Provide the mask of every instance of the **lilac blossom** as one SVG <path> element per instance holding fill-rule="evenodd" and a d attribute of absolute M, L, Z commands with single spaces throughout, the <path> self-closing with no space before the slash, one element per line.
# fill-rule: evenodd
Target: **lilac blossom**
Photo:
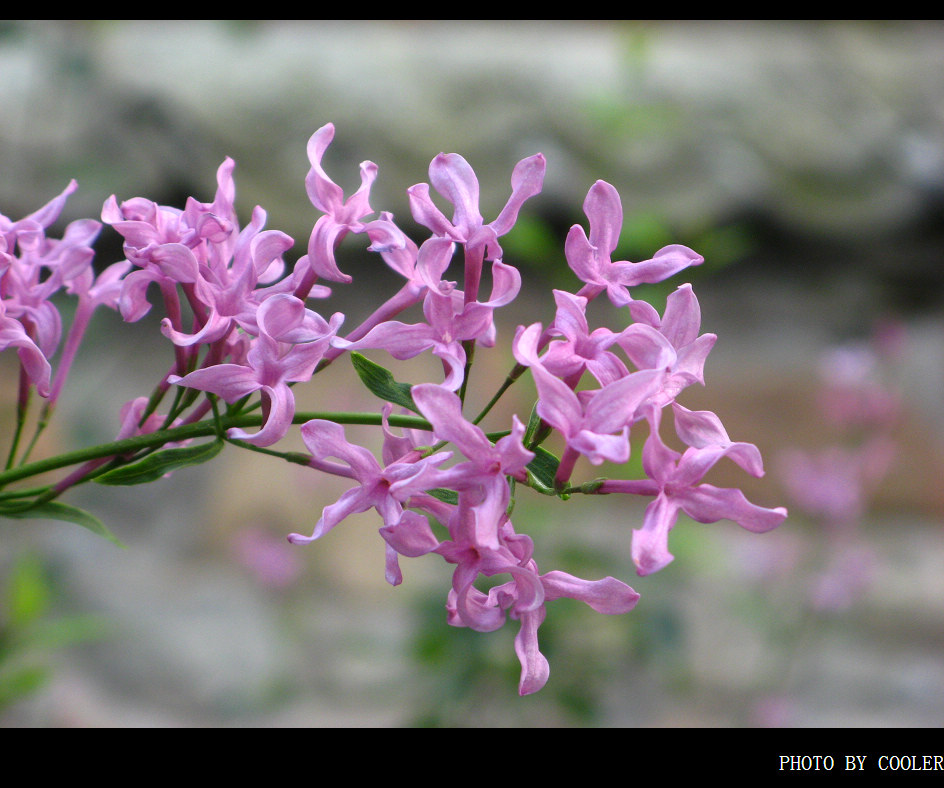
<path fill-rule="evenodd" d="M 461 155 L 453 153 L 440 153 L 430 162 L 429 173 L 431 184 L 455 207 L 451 222 L 430 200 L 428 184 L 420 183 L 408 189 L 413 217 L 438 236 L 447 237 L 470 248 L 487 249 L 488 259 L 495 260 L 503 257 L 497 238 L 510 232 L 524 202 L 541 191 L 547 163 L 541 153 L 519 161 L 511 176 L 512 194 L 497 218 L 486 225 L 479 209 L 479 183 L 471 166 Z"/>
<path fill-rule="evenodd" d="M 375 508 L 386 526 L 399 534 L 399 546 L 409 554 L 417 554 L 415 547 L 406 547 L 416 541 L 408 536 L 404 537 L 402 531 L 407 529 L 411 535 L 419 531 L 423 536 L 428 529 L 427 520 L 418 513 L 405 510 L 402 503 L 415 493 L 424 491 L 423 480 L 424 471 L 449 459 L 449 452 L 421 459 L 419 452 L 410 452 L 382 468 L 370 451 L 347 441 L 342 426 L 333 422 L 318 419 L 307 422 L 301 429 L 303 440 L 315 461 L 323 461 L 330 457 L 341 459 L 350 469 L 350 475 L 360 483 L 342 495 L 338 501 L 326 507 L 310 536 L 294 533 L 287 537 L 294 544 L 308 544 L 322 537 L 349 516 Z M 386 578 L 393 586 L 403 582 L 395 549 L 387 543 Z"/>
<path fill-rule="evenodd" d="M 48 360 L 41 350 L 27 333 L 23 326 L 19 321 L 4 314 L 5 310 L 4 302 L 0 299 L 0 352 L 10 347 L 16 348 L 22 367 L 29 381 L 36 386 L 39 393 L 42 397 L 47 397 L 51 390 L 51 366 Z"/>
<path fill-rule="evenodd" d="M 764 473 L 760 454 L 755 445 L 741 442 L 687 449 L 682 455 L 666 446 L 659 435 L 660 410 L 652 406 L 649 411 L 650 434 L 643 448 L 643 467 L 648 478 L 628 481 L 605 480 L 597 492 L 605 494 L 619 492 L 656 496 L 646 509 L 642 528 L 633 531 L 632 557 L 640 576 L 653 573 L 665 567 L 674 558 L 668 550 L 668 534 L 674 526 L 680 510 L 698 522 L 710 523 L 730 518 L 746 529 L 758 533 L 773 529 L 786 518 L 787 512 L 784 507 L 766 508 L 750 503 L 738 488 L 719 488 L 707 483 L 699 484 L 703 476 L 723 457 L 728 457 L 753 476 L 761 477 Z"/>
<path fill-rule="evenodd" d="M 219 364 L 197 370 L 183 377 L 173 375 L 168 378 L 170 383 L 211 392 L 231 403 L 258 390 L 262 393 L 265 422 L 258 432 L 250 434 L 239 428 L 231 428 L 228 433 L 231 438 L 240 439 L 259 446 L 269 446 L 284 437 L 290 427 L 294 413 L 295 402 L 289 383 L 309 380 L 343 320 L 343 315 L 336 313 L 329 323 L 316 313 L 306 309 L 300 300 L 288 294 L 277 294 L 261 303 L 257 316 L 260 333 L 253 341 L 244 364 Z"/>
<path fill-rule="evenodd" d="M 92 247 L 101 229 L 101 223 L 88 219 L 75 220 L 67 226 L 61 239 L 47 238 L 46 231 L 59 217 L 67 199 L 78 187 L 73 179 L 60 194 L 40 209 L 15 223 L 0 214 L 0 347 L 16 347 L 28 380 L 36 385 L 41 396 L 49 398 L 48 406 L 55 401 L 92 311 L 100 303 L 113 305 L 112 290 L 105 285 L 119 278 L 125 271 L 121 265 L 111 266 L 99 278 L 100 286 L 96 287 L 92 261 L 94 254 Z M 59 311 L 50 299 L 61 289 L 80 296 L 80 303 L 71 327 L 66 350 L 57 370 L 56 379 L 52 381 L 49 360 L 60 346 L 62 323 Z"/>
<path fill-rule="evenodd" d="M 433 426 L 435 438 L 453 443 L 468 458 L 468 462 L 461 463 L 437 475 L 435 486 L 458 490 L 460 494 L 459 506 L 470 508 L 476 545 L 494 549 L 498 547 L 498 527 L 510 500 L 510 490 L 506 476 L 511 476 L 522 481 L 526 479 L 526 466 L 534 457 L 534 453 L 524 447 L 522 441 L 525 429 L 517 416 L 513 416 L 513 427 L 510 434 L 500 439 L 493 446 L 481 429 L 462 418 L 460 398 L 444 387 L 428 384 L 413 386 L 411 393 L 421 412 Z"/>
<path fill-rule="evenodd" d="M 519 631 L 515 639 L 515 650 L 521 664 L 519 694 L 523 696 L 540 690 L 547 682 L 550 670 L 547 660 L 538 647 L 538 629 L 545 619 L 545 603 L 564 597 L 582 601 L 598 612 L 609 614 L 619 614 L 631 611 L 640 596 L 629 586 L 611 577 L 595 581 L 587 581 L 557 570 L 541 575 L 533 557 L 533 542 L 529 537 L 515 533 L 507 514 L 503 515 L 499 530 L 500 543 L 497 548 L 482 547 L 477 542 L 470 515 L 458 508 L 449 523 L 452 538 L 440 544 L 434 551 L 456 567 L 447 601 L 450 625 L 466 626 L 483 633 L 501 628 L 507 616 L 519 621 Z M 512 579 L 483 593 L 473 583 L 479 576 L 492 577 L 507 573 Z"/>
<path fill-rule="evenodd" d="M 197 272 L 193 279 L 193 296 L 205 314 L 202 327 L 191 335 L 175 330 L 170 319 L 166 318 L 162 321 L 162 332 L 178 346 L 188 346 L 200 343 L 212 343 L 224 337 L 238 324 L 252 333 L 259 333 L 256 323 L 256 311 L 261 303 L 273 291 L 256 288 L 260 281 L 271 281 L 271 277 L 282 272 L 282 256 L 294 243 L 288 235 L 279 231 L 260 231 L 266 219 L 265 211 L 257 206 L 253 213 L 252 222 L 239 234 L 234 247 L 232 261 L 219 261 L 216 266 L 200 265 L 190 249 L 182 245 L 167 245 L 168 252 L 178 256 L 177 269 Z"/>
<path fill-rule="evenodd" d="M 622 209 L 618 191 L 607 182 L 599 180 L 590 188 L 584 203 L 584 211 L 590 221 L 589 237 L 580 224 L 571 226 L 565 244 L 565 255 L 572 270 L 585 284 L 578 294 L 591 300 L 606 290 L 612 304 L 620 307 L 630 305 L 635 320 L 649 320 L 654 313 L 653 309 L 647 302 L 634 302 L 626 288 L 645 283 L 657 283 L 690 266 L 701 264 L 705 259 L 687 247 L 680 245 L 670 245 L 658 250 L 652 259 L 636 263 L 625 261 L 612 262 L 611 256 L 617 247 L 623 219 Z"/>
<path fill-rule="evenodd" d="M 444 386 L 453 391 L 458 390 L 463 382 L 467 355 L 462 342 L 479 339 L 484 344 L 494 344 L 493 309 L 512 301 L 520 286 L 520 278 L 515 270 L 496 262 L 497 272 L 494 278 L 492 298 L 489 302 L 464 303 L 461 292 L 449 287 L 428 289 L 422 306 L 427 323 L 407 324 L 397 321 L 388 321 L 375 326 L 362 338 L 354 342 L 337 338 L 333 344 L 346 350 L 383 349 L 395 358 L 401 360 L 410 359 L 427 350 L 442 359 L 446 374 Z M 451 242 L 440 242 L 420 249 L 420 261 L 425 261 L 424 248 L 432 249 L 430 254 L 439 257 Z M 423 273 L 424 278 L 429 278 L 431 274 Z"/>
<path fill-rule="evenodd" d="M 661 407 L 671 403 L 683 389 L 694 383 L 704 384 L 704 364 L 718 337 L 710 333 L 699 335 L 701 318 L 699 304 L 689 283 L 681 286 L 668 297 L 664 315 L 653 324 L 634 323 L 618 335 L 617 342 L 638 369 L 661 369 L 665 371 L 660 389 L 653 401 Z"/>
<path fill-rule="evenodd" d="M 158 401 L 172 385 L 206 392 L 234 405 L 222 418 L 229 420 L 257 392 L 262 425 L 254 434 L 232 426 L 226 436 L 234 442 L 269 448 L 287 436 L 297 416 L 294 389 L 348 350 L 379 349 L 402 361 L 428 351 L 442 360 L 444 381 L 403 384 L 388 371 L 356 365 L 368 390 L 382 398 L 380 455 L 351 441 L 339 422 L 377 423 L 377 413 L 310 419 L 299 430 L 310 456 L 265 449 L 265 453 L 352 481 L 350 489 L 324 507 L 310 534 L 290 533 L 290 544 L 311 544 L 357 513 L 376 510 L 385 553 L 385 578 L 395 586 L 402 581 L 400 558 L 436 554 L 454 567 L 445 602 L 448 624 L 488 632 L 516 620 L 515 651 L 521 666 L 520 695 L 543 688 L 551 671 L 537 639 L 548 603 L 566 596 L 604 614 L 632 611 L 640 594 L 614 577 L 588 581 L 559 570 L 540 572 L 531 538 L 515 531 L 511 518 L 519 492 L 529 486 L 547 495 L 631 493 L 652 497 L 630 548 L 639 575 L 650 574 L 671 562 L 667 538 L 681 511 L 703 523 L 729 518 L 751 531 L 768 531 L 785 519 L 786 509 L 755 506 L 738 489 L 719 489 L 701 479 L 724 456 L 755 476 L 764 474 L 760 453 L 754 444 L 732 441 L 714 412 L 688 410 L 674 400 L 687 385 L 704 382 L 704 363 L 717 337 L 700 333 L 701 313 L 691 285 L 683 284 L 669 296 L 663 314 L 629 294 L 635 285 L 658 282 L 704 259 L 687 247 L 671 244 L 644 262 L 613 261 L 623 220 L 619 195 L 610 184 L 597 180 L 584 201 L 590 232 L 575 224 L 566 237 L 565 256 L 583 285 L 577 294 L 555 290 L 556 316 L 545 332 L 540 322 L 518 328 L 511 348 L 518 364 L 473 423 L 462 412 L 475 345 L 491 349 L 497 342 L 495 310 L 511 304 L 521 291 L 521 274 L 504 259 L 499 239 L 511 231 L 525 202 L 542 190 L 546 164 L 541 153 L 518 161 L 511 175 L 511 195 L 493 222 L 481 216 L 479 178 L 460 154 L 442 152 L 430 162 L 429 181 L 408 189 L 411 216 L 431 233 L 421 244 L 405 236 L 389 211 L 373 212 L 369 195 L 379 169 L 369 160 L 360 165 L 360 187 L 347 198 L 321 164 L 336 131 L 329 122 L 309 138 L 306 192 L 320 215 L 311 231 L 306 253 L 290 272 L 283 258 L 294 242 L 283 232 L 265 229 L 266 212 L 258 205 L 242 229 L 235 211 L 234 161 L 227 157 L 218 168 L 212 202 L 188 198 L 182 210 L 138 197 L 119 203 L 113 194 L 102 206 L 101 219 L 122 237 L 125 259 L 96 274 L 90 262 L 101 223 L 86 218 L 69 224 L 61 240 L 45 236 L 77 183 L 18 223 L 0 215 L 0 349 L 19 353 L 21 406 L 34 386 L 47 399 L 41 425 L 56 400 L 94 309 L 114 308 L 130 323 L 152 310 L 147 291 L 156 283 L 164 312 L 160 330 L 174 345 L 175 363 L 148 397 L 137 397 L 122 408 L 118 439 L 127 462 L 181 435 L 207 435 L 221 423 L 206 418 L 214 397 L 177 396 L 167 416 L 157 415 Z M 306 306 L 307 298 L 331 295 L 317 280 L 352 282 L 337 266 L 336 251 L 347 235 L 366 235 L 372 251 L 403 279 L 401 287 L 344 336 L 338 336 L 345 316 L 337 312 L 328 320 Z M 529 430 L 515 413 L 509 430 L 489 434 L 478 424 L 525 367 L 531 369 L 538 396 Z M 641 454 L 646 478 L 569 484 L 581 454 L 594 466 L 628 461 L 630 430 L 645 418 L 650 429 Z M 97 452 L 32 502 L 18 494 L 3 498 L 16 514 L 96 475 L 115 455 Z M 274 585 L 288 582 L 298 569 L 259 540 L 247 542 L 244 562 Z M 635 321 L 626 329 L 590 328 L 586 307 L 604 292 Z M 62 289 L 79 301 L 54 376 L 50 360 L 59 348 L 64 326 L 51 298 Z M 844 501 L 826 501 L 797 462 L 801 493 L 833 511 L 856 512 L 851 481 Z M 205 460 L 189 450 L 144 458 L 144 471 Z M 667 447 L 659 433 L 662 411 L 670 406 L 684 453 Z M 879 451 L 869 469 L 833 461 L 832 469 L 864 482 L 879 472 Z M 540 444 L 556 431 L 565 446 L 559 461 Z M 23 406 L 8 461 L 9 479 L 26 418 Z M 422 302 L 422 319 L 412 325 L 394 318 Z M 394 402 L 419 412 L 424 420 L 392 416 Z M 491 293 L 480 297 L 484 261 L 491 264 Z M 453 206 L 450 219 L 433 203 L 431 188 Z M 393 433 L 390 422 L 426 427 Z M 464 265 L 461 277 L 448 273 L 456 257 Z M 587 371 L 597 386 L 580 389 Z"/>
<path fill-rule="evenodd" d="M 536 356 L 537 338 L 540 334 L 540 324 L 535 324 L 518 335 L 515 346 L 516 358 L 520 363 L 531 367 L 539 395 L 537 411 L 543 420 L 563 435 L 567 446 L 558 470 L 558 483 L 563 483 L 569 478 L 579 453 L 585 455 L 595 466 L 607 461 L 623 463 L 629 459 L 629 427 L 636 418 L 636 411 L 647 398 L 651 397 L 660 384 L 663 376 L 662 370 L 644 370 L 629 374 L 596 390 L 576 393 L 565 383 L 548 371 Z"/>
<path fill-rule="evenodd" d="M 455 207 L 451 222 L 430 199 L 428 183 L 420 183 L 408 189 L 411 211 L 415 220 L 432 231 L 435 236 L 449 238 L 465 247 L 465 274 L 464 289 L 466 302 L 477 300 L 483 260 L 499 261 L 504 255 L 497 239 L 511 230 L 525 201 L 541 191 L 547 162 L 540 153 L 517 162 L 511 177 L 512 194 L 495 221 L 485 224 L 479 208 L 479 183 L 471 166 L 461 155 L 453 153 L 441 153 L 431 161 L 429 172 L 431 184 Z"/>
<path fill-rule="evenodd" d="M 303 267 L 307 266 L 314 275 L 336 282 L 351 282 L 351 277 L 338 270 L 334 252 L 337 246 L 349 232 L 360 233 L 365 231 L 365 225 L 361 220 L 374 211 L 369 204 L 370 188 L 377 176 L 377 165 L 367 160 L 360 164 L 361 185 L 351 197 L 345 200 L 343 190 L 327 174 L 320 163 L 334 136 L 335 130 L 333 124 L 328 123 L 313 134 L 308 143 L 308 152 L 311 168 L 306 178 L 306 190 L 313 205 L 324 214 L 316 223 L 311 234 L 307 255 L 298 262 Z M 307 277 L 302 288 L 306 294 L 310 283 Z"/>
<path fill-rule="evenodd" d="M 623 361 L 608 349 L 619 341 L 620 335 L 604 327 L 598 328 L 590 332 L 586 316 L 587 299 L 559 290 L 553 290 L 558 312 L 548 334 L 562 339 L 550 343 L 540 362 L 549 372 L 565 381 L 571 388 L 575 388 L 585 370 L 590 372 L 601 385 L 606 385 L 628 375 L 629 371 Z"/>
<path fill-rule="evenodd" d="M 151 307 L 146 298 L 146 290 L 151 283 L 159 283 L 171 323 L 177 331 L 181 329 L 177 297 L 173 289 L 177 284 L 192 285 L 199 279 L 201 264 L 217 270 L 229 263 L 239 229 L 233 206 L 235 190 L 232 174 L 235 164 L 228 156 L 217 170 L 217 190 L 213 203 L 205 204 L 188 197 L 186 210 L 160 205 L 143 198 L 132 198 L 119 204 L 114 194 L 107 199 L 102 208 L 102 219 L 124 237 L 124 254 L 138 269 L 126 275 L 119 303 L 120 312 L 126 321 L 135 322 L 148 313 Z"/>

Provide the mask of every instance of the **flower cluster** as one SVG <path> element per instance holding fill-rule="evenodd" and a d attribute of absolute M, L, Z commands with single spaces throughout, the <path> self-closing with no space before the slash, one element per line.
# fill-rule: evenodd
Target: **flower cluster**
<path fill-rule="evenodd" d="M 821 612 L 845 611 L 870 585 L 876 560 L 862 533 L 861 524 L 873 503 L 877 488 L 892 469 L 898 449 L 896 433 L 901 417 L 901 393 L 893 382 L 903 349 L 904 334 L 897 324 L 880 325 L 870 341 L 834 347 L 821 356 L 819 368 L 820 387 L 817 393 L 817 409 L 826 429 L 835 434 L 835 441 L 814 450 L 792 448 L 783 450 L 777 459 L 780 479 L 799 511 L 818 524 L 818 535 L 827 546 L 827 560 L 810 585 L 810 604 Z"/>
<path fill-rule="evenodd" d="M 466 392 L 476 348 L 493 348 L 499 339 L 495 313 L 515 301 L 521 286 L 520 272 L 506 259 L 499 240 L 513 229 L 523 205 L 541 191 L 546 163 L 541 153 L 520 161 L 511 174 L 511 195 L 495 219 L 486 222 L 479 208 L 479 182 L 469 163 L 457 153 L 438 154 L 429 166 L 429 181 L 407 189 L 411 216 L 430 233 L 419 245 L 398 228 L 392 213 L 371 208 L 370 191 L 379 171 L 371 161 L 360 164 L 361 186 L 348 198 L 321 165 L 335 133 L 331 123 L 316 131 L 308 145 L 307 195 L 319 213 L 305 254 L 291 267 L 284 261 L 293 239 L 278 230 L 265 230 L 266 212 L 258 206 L 241 229 L 234 207 L 233 160 L 220 165 L 213 202 L 188 201 L 182 210 L 140 198 L 106 200 L 101 219 L 123 237 L 125 259 L 94 276 L 91 245 L 101 225 L 87 220 L 71 224 L 59 242 L 44 237 L 75 184 L 46 207 L 16 224 L 0 216 L 0 349 L 17 348 L 25 389 L 54 399 L 62 383 L 49 366 L 61 336 L 60 317 L 48 298 L 61 287 L 79 296 L 79 310 L 58 367 L 66 370 L 94 306 L 115 307 L 126 321 L 137 321 L 152 309 L 152 292 L 163 306 L 162 333 L 173 344 L 174 360 L 151 395 L 127 405 L 118 442 L 106 453 L 83 455 L 84 465 L 57 486 L 41 491 L 31 504 L 46 504 L 72 484 L 92 478 L 109 483 L 133 483 L 214 456 L 202 446 L 156 451 L 203 435 L 275 456 L 352 480 L 352 487 L 322 511 L 310 534 L 292 533 L 288 541 L 303 545 L 317 540 L 354 513 L 376 509 L 386 553 L 386 578 L 394 586 L 402 581 L 399 559 L 436 553 L 455 568 L 445 604 L 450 624 L 487 632 L 517 620 L 516 651 L 522 666 L 519 693 L 533 693 L 546 683 L 550 670 L 537 642 L 547 603 L 566 596 L 609 614 L 631 611 L 640 595 L 613 577 L 591 580 L 537 568 L 532 539 L 516 531 L 512 518 L 519 488 L 566 499 L 574 494 L 631 494 L 652 498 L 629 549 L 640 576 L 660 570 L 672 560 L 667 541 L 681 511 L 701 523 L 729 519 L 754 532 L 771 530 L 786 517 L 786 509 L 752 505 L 738 489 L 720 489 L 701 480 L 725 456 L 756 477 L 764 474 L 760 453 L 753 444 L 731 440 L 715 413 L 685 409 L 676 399 L 692 383 L 704 384 L 703 365 L 717 337 L 700 331 L 700 309 L 691 285 L 683 283 L 669 297 L 663 313 L 630 293 L 637 284 L 658 283 L 704 260 L 684 245 L 668 245 L 643 262 L 613 260 L 623 222 L 619 194 L 604 180 L 592 185 L 583 204 L 590 230 L 574 224 L 563 244 L 567 262 L 581 283 L 575 293 L 555 289 L 553 321 L 519 326 L 510 345 L 517 363 L 488 405 L 473 418 L 466 410 Z M 343 330 L 344 314 L 324 317 L 311 306 L 353 278 L 339 269 L 335 251 L 345 238 L 360 235 L 404 283 L 360 324 Z M 385 401 L 380 414 L 297 414 L 293 390 L 347 353 L 365 386 Z M 530 415 L 486 432 L 480 425 L 503 392 L 530 369 L 539 395 Z M 408 385 L 360 354 L 369 349 L 402 361 L 429 352 L 442 363 L 442 379 Z M 641 452 L 645 478 L 571 481 L 582 457 L 593 466 L 626 463 L 641 421 L 647 432 Z M 603 293 L 629 325 L 619 330 L 589 327 L 587 305 Z M 349 440 L 344 423 L 373 423 L 383 430 L 381 455 Z M 271 449 L 298 423 L 308 455 Z M 661 417 L 670 410 L 682 453 L 665 443 Z M 165 417 L 155 416 L 156 406 L 169 391 L 174 401 Z M 563 447 L 559 457 L 542 445 L 554 433 Z M 413 306 L 423 315 L 417 323 L 396 319 Z M 451 205 L 451 218 L 438 207 L 431 192 Z M 448 274 L 459 264 L 462 278 Z"/>

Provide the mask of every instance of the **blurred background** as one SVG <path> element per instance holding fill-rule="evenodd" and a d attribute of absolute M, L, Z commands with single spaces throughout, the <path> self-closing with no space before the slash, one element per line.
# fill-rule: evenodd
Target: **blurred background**
<path fill-rule="evenodd" d="M 411 232 L 405 188 L 428 179 L 428 163 L 440 151 L 461 152 L 479 175 L 486 219 L 501 210 L 515 162 L 540 150 L 549 161 L 545 186 L 502 245 L 526 281 L 501 330 L 554 317 L 550 287 L 577 288 L 563 256 L 563 240 L 595 179 L 618 188 L 626 215 L 617 259 L 644 260 L 667 243 L 685 243 L 705 256 L 705 265 L 637 293 L 661 308 L 669 291 L 691 280 L 702 306 L 702 330 L 720 335 L 706 366 L 707 387 L 686 389 L 680 404 L 717 412 L 732 438 L 758 444 L 769 472 L 761 481 L 719 465 L 706 480 L 740 488 L 758 505 L 788 505 L 792 516 L 774 533 L 753 536 L 727 521 L 704 526 L 682 518 L 671 535 L 676 561 L 655 576 L 636 578 L 628 547 L 644 508 L 611 497 L 563 502 L 519 496 L 514 526 L 535 538 L 539 565 L 589 577 L 618 576 L 643 595 L 634 612 L 607 618 L 567 599 L 549 605 L 540 643 L 552 666 L 549 685 L 534 697 L 518 698 L 513 623 L 488 636 L 447 626 L 444 606 L 451 568 L 435 556 L 403 561 L 404 584 L 394 590 L 383 581 L 383 549 L 374 513 L 353 518 L 316 545 L 289 549 L 284 534 L 309 529 L 347 485 L 229 448 L 215 462 L 141 488 L 77 488 L 66 499 L 101 516 L 127 550 L 61 522 L 0 521 L 0 724 L 7 726 L 936 726 L 944 724 L 944 128 L 944 24 L 933 22 L 107 22 L 0 23 L 0 214 L 19 219 L 78 179 L 61 221 L 99 215 L 105 198 L 142 196 L 182 208 L 188 195 L 210 202 L 223 157 L 236 159 L 237 205 L 245 223 L 256 203 L 268 210 L 268 227 L 290 233 L 301 256 L 317 214 L 305 194 L 306 141 L 326 121 L 337 127 L 324 167 L 348 194 L 358 185 L 357 163 L 369 158 L 380 166 L 370 201 Z M 149 392 L 172 356 L 154 318 L 131 326 L 101 313 L 67 388 L 45 451 L 111 439 L 121 403 Z M 365 315 L 395 281 L 356 241 L 341 250 L 354 286 L 338 286 L 322 311 Z M 342 399 L 377 408 L 346 368 L 299 396 L 303 409 Z M 476 365 L 500 380 L 512 363 L 508 342 Z M 120 238 L 106 228 L 97 246 L 99 265 L 122 259 Z M 502 406 L 527 416 L 534 389 L 522 382 Z M 0 392 L 11 404 L 16 377 L 2 358 Z M 403 381 L 422 374 L 421 363 L 393 367 Z M 596 316 L 614 328 L 622 317 L 605 311 Z"/>

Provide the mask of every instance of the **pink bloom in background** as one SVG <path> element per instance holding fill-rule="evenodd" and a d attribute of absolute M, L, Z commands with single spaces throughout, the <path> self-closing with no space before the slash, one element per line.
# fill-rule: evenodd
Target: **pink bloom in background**
<path fill-rule="evenodd" d="M 849 344 L 830 349 L 821 356 L 818 371 L 822 382 L 816 401 L 823 418 L 837 432 L 832 443 L 811 449 L 787 448 L 777 457 L 780 480 L 797 509 L 818 525 L 816 550 L 824 559 L 815 570 L 808 589 L 809 604 L 820 612 L 840 612 L 851 606 L 871 585 L 877 558 L 860 529 L 873 503 L 879 486 L 893 466 L 899 447 L 894 435 L 901 410 L 900 392 L 892 382 L 896 374 L 894 366 L 903 352 L 904 335 L 898 327 L 881 325 L 870 343 Z"/>
<path fill-rule="evenodd" d="M 876 485 L 887 473 L 896 452 L 896 445 L 889 438 L 877 437 L 857 449 L 833 445 L 810 453 L 798 449 L 784 450 L 780 457 L 780 473 L 782 481 L 798 507 L 808 515 L 831 524 L 854 523 L 860 521 L 869 506 Z"/>
<path fill-rule="evenodd" d="M 299 554 L 280 536 L 275 535 L 260 527 L 250 527 L 241 530 L 234 536 L 232 544 L 236 559 L 248 570 L 262 586 L 275 590 L 282 590 L 294 584 L 302 574 L 303 568 Z"/>

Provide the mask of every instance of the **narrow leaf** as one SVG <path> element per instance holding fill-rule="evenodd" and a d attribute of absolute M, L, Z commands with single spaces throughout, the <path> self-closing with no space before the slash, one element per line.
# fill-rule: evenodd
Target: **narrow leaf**
<path fill-rule="evenodd" d="M 4 516 L 18 519 L 50 519 L 70 522 L 86 528 L 120 547 L 125 547 L 96 516 L 77 507 L 57 501 L 48 501 L 26 510 L 14 511 L 0 510 L 0 516 Z"/>
<path fill-rule="evenodd" d="M 222 450 L 223 444 L 222 439 L 211 442 L 189 447 L 169 449 L 152 454 L 137 462 L 111 470 L 95 478 L 96 482 L 108 485 L 134 485 L 152 482 L 175 470 L 203 463 L 212 459 Z"/>
<path fill-rule="evenodd" d="M 358 353 L 351 351 L 350 357 L 356 371 L 365 386 L 374 394 L 382 400 L 407 408 L 419 414 L 420 412 L 411 395 L 411 384 L 397 382 L 390 371 L 370 360 Z"/>
<path fill-rule="evenodd" d="M 458 493 L 452 490 L 441 488 L 436 488 L 426 491 L 428 494 L 446 503 L 455 505 L 458 504 Z"/>

